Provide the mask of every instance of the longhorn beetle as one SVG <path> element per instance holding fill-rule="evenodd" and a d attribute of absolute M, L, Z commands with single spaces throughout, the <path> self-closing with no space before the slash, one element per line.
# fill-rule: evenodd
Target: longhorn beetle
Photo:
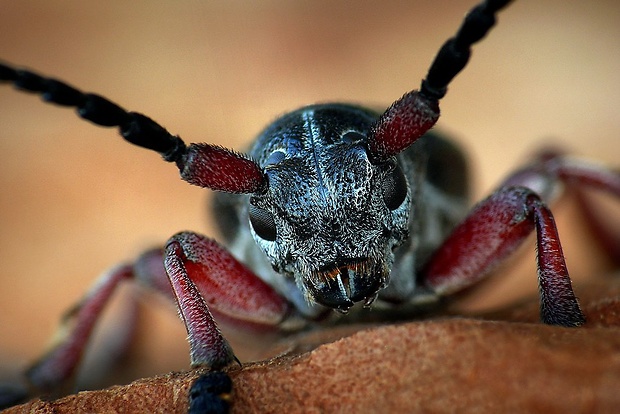
<path fill-rule="evenodd" d="M 163 250 L 148 251 L 132 265 L 114 268 L 101 279 L 111 287 L 122 279 L 138 279 L 171 295 L 164 280 L 168 274 L 190 335 L 192 365 L 206 365 L 218 369 L 234 361 L 233 352 L 215 328 L 208 309 L 194 290 L 193 279 L 216 317 L 271 327 L 298 316 L 317 326 L 330 308 L 362 319 L 371 305 L 377 314 L 428 302 L 467 287 L 486 275 L 497 261 L 504 258 L 532 231 L 538 235 L 542 321 L 567 327 L 581 325 L 584 320 L 571 288 L 548 203 L 559 181 L 598 188 L 619 195 L 620 179 L 615 172 L 554 153 L 544 153 L 531 164 L 507 178 L 490 197 L 480 203 L 467 216 L 462 154 L 451 144 L 436 134 L 424 134 L 439 118 L 438 104 L 451 80 L 467 62 L 468 51 L 493 25 L 496 11 L 508 2 L 491 0 L 474 9 L 454 39 L 444 45 L 418 92 L 408 93 L 382 114 L 356 106 L 340 104 L 308 106 L 279 118 L 260 135 L 247 157 L 208 144 L 189 146 L 141 114 L 129 113 L 107 100 L 80 92 L 72 87 L 8 65 L 0 66 L 0 78 L 28 91 L 39 93 L 52 103 L 78 107 L 81 116 L 103 126 L 119 126 L 125 140 L 155 151 L 178 166 L 184 181 L 223 192 L 216 196 L 215 211 L 223 229 L 240 228 L 226 236 L 231 249 L 260 277 L 240 266 L 223 248 L 203 236 L 185 232 L 173 237 Z M 70 336 L 29 371 L 31 382 L 46 391 L 70 376 L 81 353 L 66 348 L 68 343 L 84 346 L 89 334 L 83 331 Z M 77 326 L 88 330 L 98 314 L 87 309 L 87 299 L 74 315 L 84 315 L 87 320 Z M 100 288 L 91 298 L 104 300 L 108 292 Z M 62 365 L 60 370 L 49 371 L 50 364 Z"/>

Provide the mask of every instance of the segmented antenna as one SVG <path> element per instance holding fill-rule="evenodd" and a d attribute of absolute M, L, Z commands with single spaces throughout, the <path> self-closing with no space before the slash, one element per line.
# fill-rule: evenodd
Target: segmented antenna
<path fill-rule="evenodd" d="M 180 138 L 172 135 L 160 125 L 142 114 L 127 111 L 111 101 L 96 94 L 84 93 L 65 83 L 54 79 L 46 78 L 27 70 L 15 69 L 0 63 L 0 80 L 11 82 L 17 88 L 24 91 L 40 94 L 44 101 L 62 106 L 75 107 L 79 116 L 97 125 L 107 127 L 118 127 L 121 136 L 128 141 L 141 147 L 153 150 L 161 154 L 165 161 L 176 162 L 186 150 L 186 145 Z"/>
<path fill-rule="evenodd" d="M 158 152 L 165 161 L 176 163 L 184 180 L 195 185 L 221 191 L 237 193 L 252 193 L 260 190 L 265 185 L 265 179 L 261 169 L 255 162 L 231 150 L 208 144 L 191 144 L 188 148 L 182 139 L 169 133 L 166 129 L 145 115 L 135 112 L 129 112 L 118 105 L 99 95 L 83 92 L 61 81 L 41 76 L 28 70 L 16 69 L 0 63 L 0 81 L 10 82 L 20 90 L 39 94 L 44 101 L 62 106 L 75 107 L 79 116 L 97 125 L 107 127 L 117 127 L 121 136 L 127 141 L 138 146 Z"/>
<path fill-rule="evenodd" d="M 447 86 L 452 80 L 466 65 L 471 55 L 471 46 L 481 40 L 496 23 L 496 13 L 509 4 L 513 0 L 488 0 L 473 8 L 467 15 L 456 35 L 446 41 L 437 54 L 420 89 L 420 93 L 429 98 L 438 100 L 444 97 L 447 91 Z"/>
<path fill-rule="evenodd" d="M 471 54 L 471 46 L 483 38 L 496 22 L 496 13 L 507 5 L 512 0 L 488 0 L 473 8 L 467 15 L 456 35 L 446 41 L 439 51 L 422 83 L 419 91 L 411 91 L 395 102 L 384 112 L 372 128 L 367 141 L 368 152 L 372 163 L 381 163 L 398 154 L 410 146 L 436 123 L 439 117 L 439 100 L 445 96 L 448 85 L 457 74 L 466 66 Z"/>

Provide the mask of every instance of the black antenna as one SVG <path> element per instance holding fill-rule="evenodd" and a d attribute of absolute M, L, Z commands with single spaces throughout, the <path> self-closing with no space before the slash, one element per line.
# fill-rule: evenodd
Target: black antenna
<path fill-rule="evenodd" d="M 471 46 L 482 39 L 496 23 L 496 13 L 509 4 L 513 0 L 488 0 L 475 7 L 468 13 L 456 35 L 446 41 L 439 51 L 420 87 L 420 93 L 429 98 L 438 100 L 444 97 L 447 91 L 447 86 L 458 73 L 466 66 L 471 54 Z"/>
<path fill-rule="evenodd" d="M 90 93 L 85 93 L 63 82 L 50 78 L 46 78 L 27 70 L 15 69 L 0 62 L 0 82 L 10 82 L 17 88 L 24 91 L 40 94 L 44 101 L 62 106 L 75 107 L 79 116 L 97 125 L 107 127 L 118 127 L 120 135 L 126 140 L 131 143 L 160 153 L 165 161 L 172 162 L 177 162 L 187 150 L 186 145 L 178 136 L 174 136 L 160 125 L 143 114 L 127 111 L 118 105 L 101 96 Z"/>

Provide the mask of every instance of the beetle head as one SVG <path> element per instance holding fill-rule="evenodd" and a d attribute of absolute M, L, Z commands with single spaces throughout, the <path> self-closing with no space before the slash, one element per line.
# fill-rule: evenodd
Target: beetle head
<path fill-rule="evenodd" d="M 270 260 L 274 269 L 292 277 L 309 300 L 345 312 L 356 302 L 364 301 L 368 306 L 388 282 L 393 260 L 393 251 L 407 236 L 410 196 L 405 175 L 393 157 L 384 162 L 373 164 L 367 152 L 367 136 L 377 116 L 369 111 L 346 105 L 321 105 L 301 109 L 277 120 L 258 140 L 252 155 L 265 172 L 268 183 L 264 191 L 251 195 L 248 213 L 254 238 Z"/>

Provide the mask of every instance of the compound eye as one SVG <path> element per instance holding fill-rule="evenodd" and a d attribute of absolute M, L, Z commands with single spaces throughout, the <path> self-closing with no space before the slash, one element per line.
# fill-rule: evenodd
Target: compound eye
<path fill-rule="evenodd" d="M 282 161 L 286 156 L 286 155 L 283 151 L 277 150 L 270 154 L 265 163 L 266 166 L 274 165 Z"/>
<path fill-rule="evenodd" d="M 395 164 L 394 166 L 386 177 L 382 185 L 382 197 L 387 207 L 391 210 L 397 209 L 404 201 L 407 195 L 407 184 L 406 179 L 402 170 L 398 164 Z"/>
<path fill-rule="evenodd" d="M 276 238 L 276 228 L 273 216 L 271 212 L 265 209 L 250 204 L 249 209 L 249 216 L 250 222 L 256 234 L 263 239 L 270 241 L 274 241 Z"/>

